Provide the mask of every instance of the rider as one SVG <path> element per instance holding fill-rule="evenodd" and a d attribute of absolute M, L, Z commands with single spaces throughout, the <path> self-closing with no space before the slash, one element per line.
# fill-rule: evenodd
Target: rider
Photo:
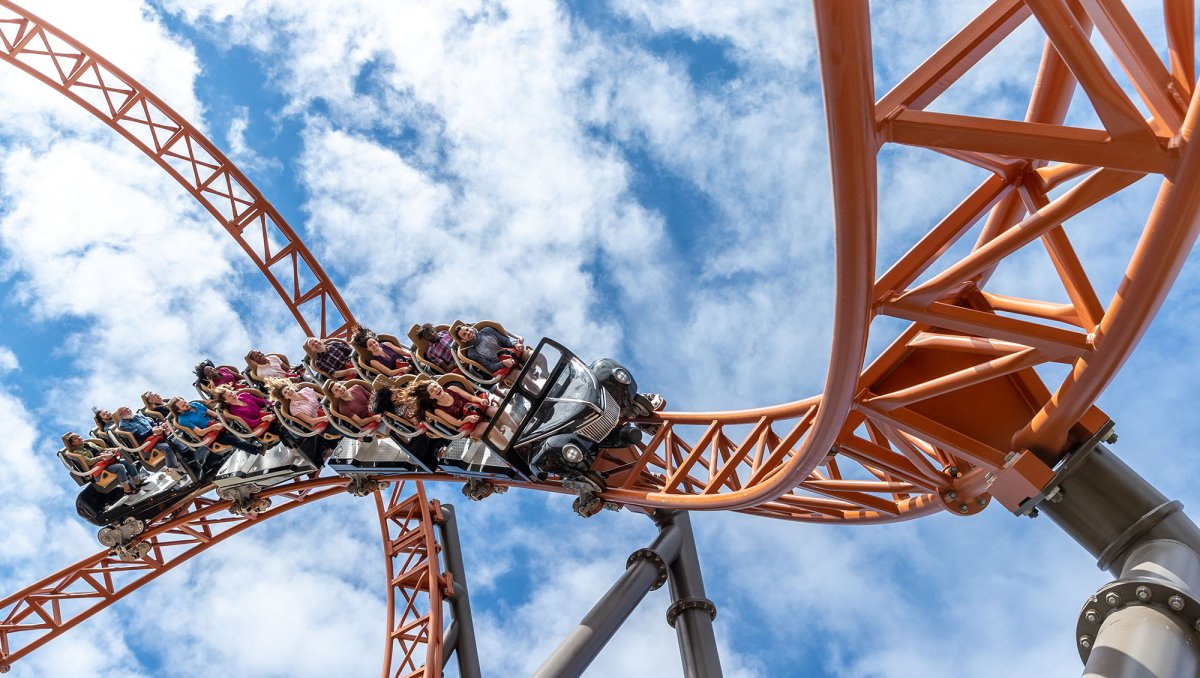
<path fill-rule="evenodd" d="M 103 448 L 73 432 L 68 432 L 61 437 L 67 451 L 79 456 L 87 466 L 93 481 L 105 470 L 116 475 L 118 483 L 123 487 L 125 494 L 135 494 L 143 483 L 143 479 L 134 465 L 121 458 L 117 450 Z"/>

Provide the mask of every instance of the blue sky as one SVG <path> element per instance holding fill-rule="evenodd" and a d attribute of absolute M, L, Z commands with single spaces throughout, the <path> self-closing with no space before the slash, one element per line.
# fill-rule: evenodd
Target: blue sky
<path fill-rule="evenodd" d="M 230 155 L 305 239 L 365 325 L 401 334 L 415 321 L 494 317 L 525 336 L 555 336 L 586 357 L 617 356 L 676 409 L 746 408 L 818 393 L 825 373 L 832 302 L 832 232 L 824 123 L 809 5 L 772 0 L 757 2 L 304 2 L 288 0 L 27 1 L 26 7 L 88 44 L 156 91 Z M 52 456 L 62 429 L 83 426 L 89 406 L 132 403 L 143 389 L 188 393 L 191 365 L 204 356 L 235 363 L 249 346 L 299 356 L 300 331 L 245 257 L 162 171 L 104 126 L 14 68 L 1 68 L 0 107 L 0 426 L 10 433 L 0 480 L 0 590 L 10 591 L 95 551 L 94 529 L 73 515 L 74 488 Z M 943 514 L 900 525 L 843 529 L 708 513 L 694 518 L 726 674 L 732 676 L 1066 675 L 1079 670 L 1072 637 L 1079 606 L 1105 579 L 1085 554 L 1045 520 L 1016 519 L 996 506 L 969 520 Z M 171 573 L 17 665 L 12 675 L 188 675 L 369 675 L 377 671 L 383 632 L 382 566 L 372 504 L 346 496 L 269 521 Z M 650 521 L 627 512 L 577 519 L 564 496 L 515 491 L 471 505 L 448 483 L 429 492 L 457 506 L 486 675 L 527 675 L 622 571 L 627 554 L 654 538 Z M 1100 403 L 1122 432 L 1118 452 L 1169 496 L 1195 506 L 1189 443 L 1200 431 L 1187 410 L 1198 304 L 1195 265 L 1189 265 L 1142 345 Z M 885 267 L 980 180 L 982 172 L 926 151 L 889 148 L 881 155 L 879 259 Z M 874 3 L 877 91 L 880 95 L 977 13 L 982 2 Z M 1029 21 L 1003 48 L 949 90 L 933 109 L 1005 117 L 1023 115 L 1043 37 Z M 1144 183 L 1067 226 L 1104 300 L 1112 296 L 1157 184 Z M 681 673 L 662 591 L 652 595 L 593 667 L 593 675 L 672 676 Z M 998 269 L 992 289 L 1055 298 L 1044 255 L 1031 250 Z M 871 340 L 877 351 L 902 324 L 881 319 Z M 1159 44 L 1152 2 L 1131 3 Z M 1086 127 L 1095 119 L 1082 104 L 1071 120 Z"/>

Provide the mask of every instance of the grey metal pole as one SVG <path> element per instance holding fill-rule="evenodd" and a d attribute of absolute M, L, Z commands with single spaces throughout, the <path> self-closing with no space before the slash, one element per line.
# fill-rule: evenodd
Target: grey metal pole
<path fill-rule="evenodd" d="M 1200 650 L 1193 627 L 1186 621 L 1200 612 L 1194 593 L 1200 583 L 1200 556 L 1186 545 L 1173 540 L 1151 540 L 1136 547 L 1128 556 L 1120 578 L 1102 589 L 1090 604 L 1090 609 L 1098 614 L 1106 607 L 1112 608 L 1098 630 L 1084 669 L 1084 678 L 1190 677 L 1200 675 Z M 1122 606 L 1124 599 L 1135 603 Z"/>
<path fill-rule="evenodd" d="M 455 651 L 458 638 L 458 634 L 459 628 L 457 620 L 452 619 L 443 636 L 443 647 L 442 666 L 445 667 L 449 662 Z"/>
<path fill-rule="evenodd" d="M 442 521 L 437 524 L 442 537 L 443 555 L 447 567 L 453 579 L 453 595 L 449 598 L 454 619 L 449 630 L 454 631 L 454 650 L 457 660 L 460 676 L 464 678 L 481 678 L 480 664 L 467 585 L 466 573 L 461 550 L 454 507 L 449 504 L 441 504 Z"/>
<path fill-rule="evenodd" d="M 581 676 L 586 669 L 649 591 L 656 589 L 667 581 L 669 564 L 678 556 L 682 541 L 681 530 L 672 525 L 660 525 L 659 534 L 649 547 L 638 551 L 630 556 L 626 570 L 583 619 L 534 674 L 534 678 L 553 678 Z"/>
<path fill-rule="evenodd" d="M 1080 613 L 1076 636 L 1086 678 L 1191 678 L 1200 674 L 1200 652 L 1195 631 L 1200 628 L 1200 529 L 1183 512 L 1179 501 L 1170 501 L 1120 460 L 1106 447 L 1098 443 L 1094 449 L 1080 451 L 1087 456 L 1058 482 L 1058 487 L 1038 508 L 1096 557 L 1098 566 L 1118 577 L 1091 596 Z"/>
<path fill-rule="evenodd" d="M 676 629 L 685 676 L 689 678 L 721 678 L 722 671 L 712 623 L 716 615 L 716 607 L 705 595 L 703 580 L 689 514 L 685 512 L 660 512 L 654 517 L 662 525 L 672 525 L 681 531 L 682 541 L 679 557 L 671 563 L 669 582 L 673 602 L 667 613 L 668 622 Z"/>

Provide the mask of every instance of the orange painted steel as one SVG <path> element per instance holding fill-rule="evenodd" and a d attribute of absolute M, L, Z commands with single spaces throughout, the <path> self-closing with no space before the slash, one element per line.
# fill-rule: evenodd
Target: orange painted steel
<path fill-rule="evenodd" d="M 876 522 L 913 518 L 941 505 L 970 515 L 988 503 L 984 474 L 1003 472 L 1010 454 L 1029 447 L 1051 466 L 1075 443 L 1098 431 L 1108 419 L 1092 404 L 1132 349 L 1174 278 L 1195 230 L 1165 228 L 1169 223 L 1194 223 L 1197 208 L 1177 186 L 1194 178 L 1191 138 L 1193 13 L 1190 2 L 1165 2 L 1170 63 L 1154 62 L 1147 38 L 1118 5 L 1107 0 L 997 0 L 889 92 L 875 100 L 868 10 L 864 1 L 818 0 L 814 3 L 831 146 L 837 269 L 833 348 L 824 394 L 788 404 L 738 412 L 658 414 L 652 420 L 661 425 L 645 445 L 607 453 L 600 463 L 611 475 L 606 498 L 629 506 L 738 510 L 794 520 Z M 988 171 L 988 176 L 880 275 L 874 265 L 878 222 L 875 172 L 880 152 L 890 143 L 920 146 Z M 1129 281 L 1106 309 L 1063 226 L 1154 172 L 1164 176 L 1164 189 L 1142 244 L 1124 275 Z M 1024 121 L 1012 121 L 924 110 L 1021 25 L 1032 20 L 1048 35 Z M 995 270 L 1037 240 L 1043 243 L 1068 302 L 985 290 Z M 881 314 L 913 322 L 871 365 L 862 366 L 872 319 Z M 1095 51 L 1099 39 L 1107 43 L 1153 118 L 1145 119 Z M 1077 85 L 1094 108 L 1101 130 L 1063 125 Z M 1051 389 L 1034 369 L 1048 363 L 1070 364 L 1073 376 Z M 972 251 L 935 270 L 934 264 L 971 231 L 978 231 Z"/>
<path fill-rule="evenodd" d="M 0 58 L 23 70 L 83 107 L 151 157 L 192 195 L 240 245 L 279 294 L 305 333 L 324 337 L 347 335 L 355 320 L 332 282 L 295 232 L 249 180 L 204 135 L 151 92 L 102 57 L 43 20 L 6 0 L 0 0 Z M 126 564 L 103 551 L 5 599 L 0 606 L 0 673 L 19 659 L 177 565 L 258 522 L 307 502 L 338 493 L 347 482 L 341 477 L 289 484 L 260 493 L 260 497 L 281 497 L 288 502 L 253 519 L 212 516 L 229 508 L 228 502 L 198 498 L 161 516 L 139 540 L 151 545 L 151 552 L 142 560 Z M 396 543 L 416 539 L 425 545 L 425 553 L 437 553 L 436 533 L 427 510 L 399 523 L 394 509 L 379 508 L 379 521 L 384 534 L 389 604 L 385 675 L 392 660 L 397 628 L 404 628 L 403 675 L 441 675 L 442 584 L 438 561 L 414 563 Z M 410 604 L 396 612 L 392 604 L 398 591 L 409 601 L 423 600 L 433 614 L 421 614 Z M 424 491 L 417 481 L 414 496 L 424 503 Z M 9 637 L 32 638 L 18 647 Z M 391 541 L 386 536 L 399 526 L 401 532 Z M 308 319 L 315 307 L 316 332 Z"/>
<path fill-rule="evenodd" d="M 184 501 L 147 528 L 137 541 L 150 545 L 150 551 L 142 558 L 127 563 L 106 551 L 101 551 L 0 600 L 0 671 L 7 671 L 13 663 L 134 591 L 211 547 L 263 521 L 296 508 L 344 492 L 345 478 L 324 478 L 288 483 L 265 491 L 257 496 L 273 498 L 275 505 L 255 517 L 229 514 L 230 502 L 198 496 Z"/>
<path fill-rule="evenodd" d="M 1191 0 L 1164 1 L 1168 63 L 1163 63 L 1131 16 L 1114 0 L 996 0 L 887 94 L 876 101 L 867 0 L 814 0 L 830 147 L 836 238 L 836 297 L 830 365 L 823 394 L 785 405 L 733 412 L 656 414 L 646 422 L 658 425 L 649 441 L 634 448 L 605 452 L 598 464 L 610 478 L 605 498 L 628 506 L 731 510 L 790 520 L 866 524 L 910 519 L 942 510 L 969 516 L 989 505 L 988 480 L 1007 471 L 1013 453 L 1031 450 L 1039 464 L 1053 467 L 1073 446 L 1100 431 L 1109 420 L 1093 404 L 1132 351 L 1164 299 L 1200 229 L 1200 198 L 1192 188 L 1200 181 L 1200 159 L 1192 146 L 1199 108 L 1194 87 L 1194 11 Z M 880 275 L 875 266 L 877 231 L 876 167 L 887 143 L 920 147 L 986 171 L 988 176 Z M 925 110 L 1020 26 L 1032 20 L 1047 36 L 1024 121 Z M 1162 186 L 1135 253 L 1125 270 L 1110 274 L 1119 291 L 1105 307 L 1064 226 L 1150 175 L 1161 175 Z M 1051 293 L 1016 295 L 985 290 L 996 271 L 1038 240 L 1046 250 L 1066 304 Z M 872 319 L 881 315 L 912 322 L 872 363 L 864 365 Z M 1064 125 L 1077 86 L 1101 123 L 1099 130 Z M 1096 50 L 1103 40 L 1151 117 L 1145 118 Z M 1060 384 L 1047 386 L 1035 369 L 1049 363 L 1069 364 L 1071 373 Z M 972 251 L 937 269 L 958 241 L 974 231 Z M 408 514 L 417 503 L 380 508 L 389 521 Z M 24 51 L 36 31 L 27 31 L 21 45 L 6 44 L 9 51 Z M 58 89 L 75 98 L 67 75 Z M 511 484 L 560 492 L 550 485 Z M 79 60 L 69 75 L 88 71 Z M 438 473 L 418 479 L 451 479 Z"/>
<path fill-rule="evenodd" d="M 308 335 L 345 335 L 354 323 L 353 315 L 318 262 L 278 211 L 245 176 L 212 142 L 157 96 L 107 60 L 48 23 L 7 0 L 0 0 L 0 58 L 34 77 L 83 107 L 150 157 L 183 186 L 237 242 L 271 284 Z"/>
<path fill-rule="evenodd" d="M 451 579 L 441 570 L 439 557 L 440 548 L 430 527 L 440 518 L 439 505 L 428 501 L 421 482 L 414 482 L 415 492 L 403 493 L 404 482 L 391 488 L 386 503 L 381 492 L 375 492 L 387 565 L 387 610 L 389 631 L 382 671 L 383 678 L 397 678 L 427 675 L 441 676 L 443 596 L 450 592 Z"/>

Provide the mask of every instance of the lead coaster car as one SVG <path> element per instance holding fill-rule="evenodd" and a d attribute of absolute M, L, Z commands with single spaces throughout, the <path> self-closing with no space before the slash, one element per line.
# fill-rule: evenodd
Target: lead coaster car
<path fill-rule="evenodd" d="M 544 338 L 515 380 L 481 438 L 525 480 L 543 482 L 553 475 L 560 477 L 563 485 L 578 492 L 582 502 L 594 506 L 598 500 L 594 495 L 606 489 L 604 477 L 591 469 L 603 448 L 621 448 L 640 443 L 643 431 L 631 421 L 647 416 L 662 404 L 658 397 L 639 394 L 632 373 L 614 359 L 599 359 L 588 365 L 558 342 Z"/>

